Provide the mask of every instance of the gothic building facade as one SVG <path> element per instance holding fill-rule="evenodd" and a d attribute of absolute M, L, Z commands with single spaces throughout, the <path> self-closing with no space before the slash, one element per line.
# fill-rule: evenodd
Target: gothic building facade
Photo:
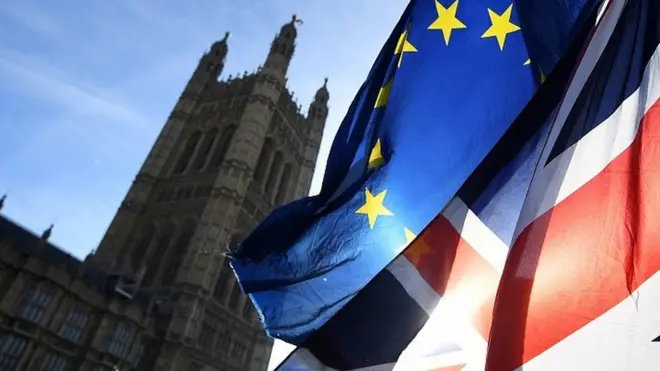
<path fill-rule="evenodd" d="M 77 266 L 70 262 L 57 268 L 68 280 L 64 285 L 38 273 L 44 269 L 27 270 L 30 259 L 49 267 L 48 253 L 35 247 L 25 250 L 23 259 L 4 265 L 12 267 L 12 278 L 7 278 L 6 292 L 12 293 L 12 300 L 5 294 L 0 310 L 10 322 L 16 320 L 16 305 L 23 300 L 30 303 L 43 295 L 34 291 L 42 287 L 72 299 L 61 302 L 90 307 L 99 322 L 90 330 L 91 322 L 78 326 L 95 333 L 88 336 L 93 343 L 78 342 L 75 354 L 65 353 L 77 370 L 97 370 L 91 367 L 116 367 L 122 370 L 246 370 L 255 371 L 266 370 L 273 341 L 265 337 L 250 302 L 236 283 L 225 256 L 273 208 L 306 195 L 309 190 L 328 110 L 329 95 L 325 83 L 317 92 L 305 115 L 286 86 L 288 68 L 294 53 L 298 19 L 294 16 L 276 35 L 263 65 L 254 73 L 219 81 L 228 51 L 228 34 L 204 53 L 112 221 L 97 250 Z M 14 333 L 17 327 L 4 327 L 3 339 L 16 335 L 28 340 L 20 350 L 5 350 L 5 340 L 0 343 L 0 370 L 6 353 L 21 367 L 38 370 L 49 351 L 60 348 L 33 344 L 49 343 L 41 338 L 44 333 L 55 339 L 68 306 L 49 319 L 44 315 L 37 322 L 43 329 L 38 336 Z M 84 300 L 88 295 L 72 294 L 72 286 L 76 282 L 102 298 L 101 302 L 89 303 Z M 4 236 L 0 227 L 0 239 L 10 251 L 25 242 Z M 118 336 L 123 344 L 121 351 L 110 351 Z M 31 246 L 41 246 L 44 239 L 34 236 Z M 18 276 L 25 276 L 23 285 L 12 284 Z M 102 285 L 88 277 L 93 270 Z M 38 357 L 30 357 L 28 349 L 34 349 Z M 55 305 L 51 299 L 45 313 Z"/>

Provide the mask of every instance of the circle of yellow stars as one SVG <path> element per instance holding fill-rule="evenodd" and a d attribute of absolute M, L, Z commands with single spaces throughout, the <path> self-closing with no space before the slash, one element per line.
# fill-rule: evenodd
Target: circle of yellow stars
<path fill-rule="evenodd" d="M 482 39 L 491 38 L 495 39 L 500 50 L 503 51 L 506 43 L 507 36 L 512 33 L 520 31 L 520 27 L 511 21 L 513 6 L 513 2 L 500 14 L 489 8 L 486 9 L 488 13 L 491 24 L 481 36 Z M 453 31 L 457 30 L 466 29 L 468 26 L 458 18 L 457 13 L 459 5 L 459 0 L 455 0 L 450 6 L 446 7 L 438 0 L 434 0 L 437 16 L 436 20 L 432 24 L 428 26 L 427 30 L 438 30 L 442 32 L 445 43 L 448 47 Z M 404 56 L 408 53 L 416 53 L 418 51 L 415 45 L 408 40 L 409 34 L 406 29 L 399 37 L 394 53 L 397 57 L 397 69 L 401 66 Z M 381 87 L 376 99 L 374 108 L 379 108 L 386 105 L 392 88 L 393 80 L 392 78 L 385 85 Z M 545 76 L 539 67 L 541 84 L 545 81 Z M 530 65 L 532 60 L 528 59 L 522 64 L 525 66 Z"/>
<path fill-rule="evenodd" d="M 438 0 L 434 0 L 437 17 L 426 29 L 441 31 L 445 45 L 448 46 L 454 31 L 465 29 L 469 27 L 457 17 L 460 0 L 456 0 L 450 5 L 446 7 Z M 511 21 L 513 2 L 500 14 L 488 7 L 487 10 L 491 25 L 481 35 L 481 39 L 494 38 L 500 50 L 503 51 L 505 47 L 507 36 L 515 32 L 520 31 L 520 27 Z M 387 190 L 383 190 L 374 195 L 370 189 L 365 188 L 365 203 L 355 213 L 366 215 L 370 229 L 373 229 L 379 217 L 395 216 L 385 205 Z M 406 29 L 399 37 L 394 53 L 397 57 L 397 68 L 400 68 L 406 54 L 418 52 L 416 46 L 408 40 L 409 34 Z M 368 170 L 374 170 L 380 167 L 386 162 L 382 152 L 382 144 L 379 138 L 373 147 L 369 157 Z M 387 105 L 394 79 L 390 79 L 385 85 L 381 87 L 375 101 L 374 108 L 379 108 Z M 423 240 L 415 245 L 421 245 L 409 254 L 413 264 L 417 264 L 423 255 L 433 251 Z M 410 230 L 404 227 L 405 243 L 396 250 L 397 254 L 403 251 L 417 236 Z M 541 82 L 545 81 L 545 76 L 539 67 Z M 527 66 L 531 64 L 531 60 L 527 59 L 522 65 Z"/>

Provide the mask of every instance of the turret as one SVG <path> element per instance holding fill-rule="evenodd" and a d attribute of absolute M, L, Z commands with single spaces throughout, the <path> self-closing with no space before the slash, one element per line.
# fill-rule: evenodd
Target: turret
<path fill-rule="evenodd" d="M 201 286 L 210 291 L 216 280 L 219 269 L 211 263 L 215 262 L 206 255 L 196 253 L 208 240 L 208 235 L 213 234 L 224 243 L 229 243 L 233 235 L 218 235 L 218 230 L 229 231 L 234 230 L 249 186 L 252 181 L 260 153 L 264 145 L 281 94 L 285 91 L 286 73 L 294 50 L 297 33 L 295 26 L 301 22 L 294 15 L 291 21 L 281 27 L 280 31 L 275 37 L 263 68 L 258 72 L 242 113 L 236 123 L 235 128 L 220 166 L 220 174 L 213 185 L 216 195 L 211 198 L 200 218 L 200 226 L 196 231 L 192 241 L 194 248 L 188 254 L 177 279 L 191 286 Z M 210 279 L 205 278 L 204 275 L 209 275 Z"/>
<path fill-rule="evenodd" d="M 52 231 L 54 226 L 52 223 L 42 234 L 40 238 L 42 241 L 47 242 L 51 235 L 52 235 Z"/>
<path fill-rule="evenodd" d="M 310 105 L 307 116 L 307 139 L 309 144 L 316 149 L 317 153 L 320 145 L 321 139 L 329 109 L 328 105 L 329 99 L 329 93 L 327 88 L 328 78 L 325 78 L 323 86 L 317 90 L 314 100 Z M 312 161 L 316 162 L 316 154 L 312 160 Z"/>
<path fill-rule="evenodd" d="M 41 254 L 44 250 L 52 233 L 54 226 L 52 223 L 47 229 L 43 231 L 37 243 L 37 245 L 35 251 L 36 254 Z"/>
<path fill-rule="evenodd" d="M 125 268 L 121 256 L 122 249 L 129 243 L 128 239 L 133 227 L 144 212 L 149 197 L 158 179 L 166 176 L 168 170 L 165 166 L 167 160 L 176 149 L 176 145 L 184 127 L 188 125 L 193 112 L 207 86 L 216 82 L 223 69 L 228 50 L 227 43 L 230 35 L 228 31 L 222 39 L 215 42 L 201 58 L 196 68 L 173 109 L 134 181 L 98 248 L 93 259 L 94 264 L 107 271 L 122 272 Z"/>
<path fill-rule="evenodd" d="M 224 38 L 213 43 L 208 52 L 204 53 L 200 59 L 197 67 L 184 90 L 183 94 L 188 93 L 200 93 L 209 82 L 216 82 L 223 70 L 228 51 L 228 47 L 227 43 L 230 36 L 230 32 L 226 32 Z"/>
<path fill-rule="evenodd" d="M 311 184 L 314 169 L 318 155 L 323 132 L 328 113 L 329 93 L 327 87 L 328 78 L 325 78 L 323 86 L 317 90 L 314 100 L 310 105 L 308 112 L 306 123 L 306 141 L 303 150 L 303 161 L 294 196 L 297 199 L 307 196 L 308 191 Z"/>
<path fill-rule="evenodd" d="M 327 87 L 328 78 L 325 78 L 323 86 L 317 90 L 314 100 L 311 104 L 309 109 L 308 116 L 308 121 L 319 121 L 324 125 L 328 112 L 329 93 Z"/>
<path fill-rule="evenodd" d="M 291 21 L 281 27 L 280 31 L 275 37 L 271 44 L 270 50 L 263 68 L 264 72 L 275 75 L 283 79 L 286 75 L 289 65 L 295 50 L 295 40 L 297 35 L 297 31 L 295 25 L 303 22 L 294 15 L 293 14 Z"/>

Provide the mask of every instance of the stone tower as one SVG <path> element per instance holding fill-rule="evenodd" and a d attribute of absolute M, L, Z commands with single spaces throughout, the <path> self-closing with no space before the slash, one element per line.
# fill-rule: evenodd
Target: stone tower
<path fill-rule="evenodd" d="M 231 77 L 218 82 L 228 50 L 228 34 L 204 53 L 94 255 L 91 262 L 107 271 L 125 277 L 139 290 L 149 292 L 154 299 L 155 332 L 160 342 L 159 353 L 154 370 L 266 370 L 272 342 L 264 336 L 250 302 L 242 293 L 223 255 L 256 226 L 272 208 L 307 195 L 328 110 L 329 95 L 325 83 L 318 91 L 306 117 L 286 86 L 288 68 L 295 49 L 298 19 L 294 16 L 276 35 L 263 65 L 254 73 Z"/>

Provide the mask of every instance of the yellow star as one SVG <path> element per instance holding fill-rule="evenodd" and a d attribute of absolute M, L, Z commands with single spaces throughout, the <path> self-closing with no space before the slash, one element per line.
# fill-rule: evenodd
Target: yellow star
<path fill-rule="evenodd" d="M 526 66 L 531 64 L 531 59 L 527 59 L 524 63 L 523 65 Z"/>
<path fill-rule="evenodd" d="M 399 56 L 397 67 L 400 67 L 404 53 L 417 52 L 415 46 L 410 43 L 407 38 L 407 31 L 404 31 L 400 36 L 394 54 Z"/>
<path fill-rule="evenodd" d="M 390 80 L 385 86 L 381 87 L 378 94 L 374 108 L 378 108 L 383 106 L 387 104 L 393 82 L 393 80 Z"/>
<path fill-rule="evenodd" d="M 370 169 L 375 169 L 383 165 L 385 161 L 385 160 L 382 154 L 381 145 L 380 139 L 378 139 L 372 150 L 370 154 L 368 165 L 369 170 Z"/>
<path fill-rule="evenodd" d="M 489 16 L 492 24 L 481 37 L 483 38 L 492 37 L 496 37 L 501 51 L 503 50 L 506 36 L 510 33 L 520 30 L 520 27 L 510 22 L 510 20 L 513 4 L 511 4 L 504 12 L 501 16 L 490 9 L 488 9 Z"/>
<path fill-rule="evenodd" d="M 404 232 L 406 239 L 406 246 L 410 245 L 414 240 L 414 244 L 407 249 L 404 254 L 408 259 L 414 266 L 418 266 L 419 263 L 422 257 L 423 256 L 433 252 L 431 248 L 424 240 L 423 236 L 419 238 L 415 239 L 417 236 L 413 232 L 408 229 L 404 227 Z"/>
<path fill-rule="evenodd" d="M 365 190 L 366 200 L 365 204 L 356 211 L 357 214 L 367 214 L 370 228 L 373 229 L 374 226 L 379 215 L 380 216 L 392 216 L 393 214 L 383 205 L 384 199 L 386 195 L 386 190 L 384 190 L 374 197 L 368 189 Z"/>
<path fill-rule="evenodd" d="M 456 16 L 459 0 L 456 0 L 453 4 L 446 8 L 437 0 L 435 2 L 438 18 L 427 28 L 430 30 L 442 30 L 446 45 L 448 45 L 453 30 L 466 28 L 466 25 L 461 22 Z"/>

